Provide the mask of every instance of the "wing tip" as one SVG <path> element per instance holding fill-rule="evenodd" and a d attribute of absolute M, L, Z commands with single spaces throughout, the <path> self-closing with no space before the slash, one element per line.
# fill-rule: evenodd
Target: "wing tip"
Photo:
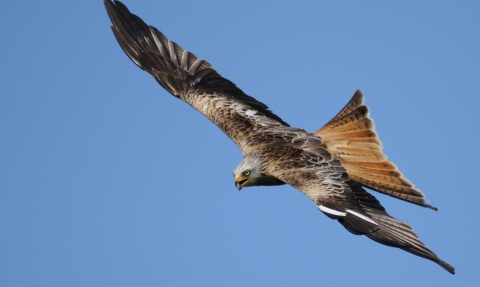
<path fill-rule="evenodd" d="M 439 208 L 434 206 L 428 205 L 430 204 L 425 204 L 425 207 L 429 208 L 435 211 L 439 211 Z"/>
<path fill-rule="evenodd" d="M 436 263 L 438 264 L 447 271 L 453 275 L 455 275 L 455 268 L 449 264 L 444 261 L 440 260 L 437 262 Z"/>

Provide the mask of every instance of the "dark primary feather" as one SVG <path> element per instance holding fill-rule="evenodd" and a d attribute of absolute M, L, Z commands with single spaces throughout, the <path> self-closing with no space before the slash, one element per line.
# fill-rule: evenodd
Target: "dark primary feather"
<path fill-rule="evenodd" d="M 399 248 L 416 255 L 430 260 L 438 264 L 452 274 L 455 274 L 455 269 L 450 265 L 442 260 L 421 242 L 410 226 L 390 216 L 376 198 L 364 190 L 361 185 L 353 181 L 349 181 L 348 183 L 356 198 L 365 211 L 378 225 L 378 229 L 372 232 L 368 231 L 363 232 L 359 234 L 364 234 L 371 239 L 377 242 L 385 245 Z"/>

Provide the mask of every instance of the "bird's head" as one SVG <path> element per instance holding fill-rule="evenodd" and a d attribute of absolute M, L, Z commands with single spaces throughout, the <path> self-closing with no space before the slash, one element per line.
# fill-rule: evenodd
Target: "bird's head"
<path fill-rule="evenodd" d="M 240 190 L 244 187 L 252 186 L 269 185 L 280 185 L 285 183 L 276 178 L 265 174 L 265 170 L 266 166 L 264 161 L 260 158 L 255 156 L 246 156 L 235 169 L 233 173 L 234 175 L 235 186 Z"/>

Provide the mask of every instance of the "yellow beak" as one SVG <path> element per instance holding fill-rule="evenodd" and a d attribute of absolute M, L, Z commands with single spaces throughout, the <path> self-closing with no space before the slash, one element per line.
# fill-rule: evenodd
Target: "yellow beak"
<path fill-rule="evenodd" d="M 238 175 L 235 175 L 235 186 L 239 189 L 237 190 L 241 190 L 242 188 L 248 180 L 248 178 L 244 178 Z"/>

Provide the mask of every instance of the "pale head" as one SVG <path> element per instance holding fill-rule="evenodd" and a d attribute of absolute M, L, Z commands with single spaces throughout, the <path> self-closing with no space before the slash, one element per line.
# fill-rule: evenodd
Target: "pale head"
<path fill-rule="evenodd" d="M 265 185 L 263 186 L 274 185 L 280 185 L 285 183 L 276 178 L 265 174 L 266 164 L 261 158 L 257 156 L 247 155 L 243 159 L 235 169 L 233 173 L 235 180 L 235 184 L 239 191 L 243 187 Z"/>

